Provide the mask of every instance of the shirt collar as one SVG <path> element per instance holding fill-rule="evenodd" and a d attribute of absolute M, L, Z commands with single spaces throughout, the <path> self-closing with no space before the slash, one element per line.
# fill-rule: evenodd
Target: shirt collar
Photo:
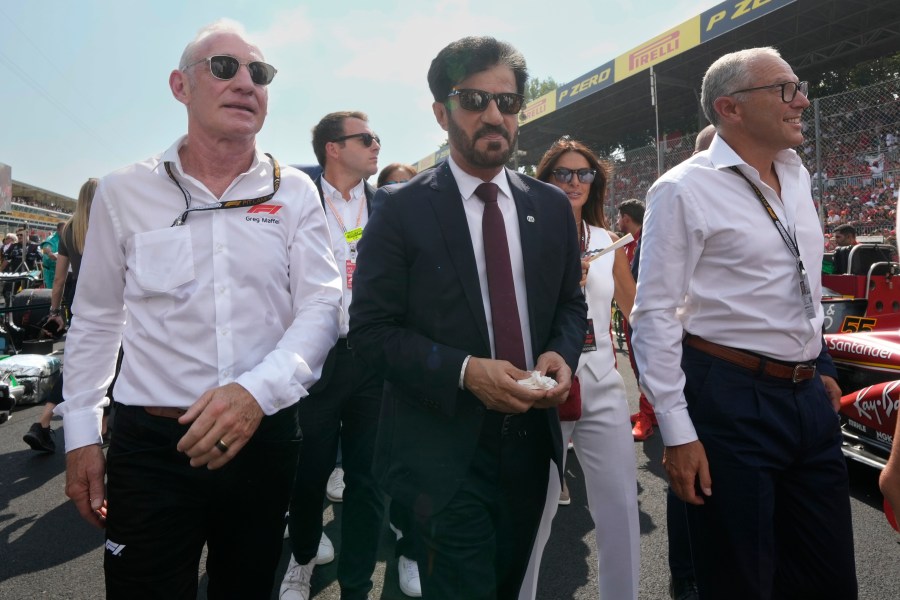
<path fill-rule="evenodd" d="M 323 195 L 332 199 L 339 199 L 344 200 L 342 194 L 326 180 L 323 173 L 321 180 Z M 353 187 L 350 191 L 350 199 L 348 202 L 360 199 L 364 194 L 365 186 L 365 182 L 361 179 L 358 184 Z"/>
<path fill-rule="evenodd" d="M 477 187 L 484 181 L 465 172 L 457 165 L 451 156 L 448 156 L 448 163 L 463 199 L 470 199 L 474 194 Z M 490 181 L 496 184 L 504 195 L 508 198 L 513 198 L 505 168 L 504 168 Z"/>
<path fill-rule="evenodd" d="M 188 136 L 184 135 L 179 138 L 160 156 L 159 161 L 154 170 L 161 172 L 165 176 L 167 176 L 163 165 L 167 162 L 172 162 L 174 171 L 178 175 L 184 177 L 189 177 L 183 170 L 180 158 L 179 149 L 183 146 Z M 268 164 L 268 158 L 256 148 L 252 162 L 245 174 L 250 173 L 259 167 L 262 162 Z"/>
<path fill-rule="evenodd" d="M 721 169 L 739 165 L 744 165 L 750 168 L 754 168 L 749 165 L 730 147 L 726 141 L 716 134 L 712 141 L 709 148 L 706 152 L 709 160 L 715 169 Z M 796 152 L 792 149 L 786 149 L 778 152 L 775 157 L 775 162 L 779 163 L 783 163 L 791 167 L 802 166 L 802 162 Z"/>

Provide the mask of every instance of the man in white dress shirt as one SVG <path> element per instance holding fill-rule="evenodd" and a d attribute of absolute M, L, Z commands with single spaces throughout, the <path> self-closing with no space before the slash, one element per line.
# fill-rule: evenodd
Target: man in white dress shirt
<path fill-rule="evenodd" d="M 104 177 L 95 196 L 66 351 L 65 402 L 57 409 L 64 417 L 67 457 L 67 493 L 87 521 L 106 529 L 106 594 L 108 598 L 196 598 L 198 565 L 204 543 L 207 547 L 208 597 L 268 598 L 281 551 L 281 535 L 299 448 L 297 402 L 320 376 L 325 357 L 337 338 L 342 282 L 332 254 L 327 225 L 312 180 L 293 168 L 280 168 L 275 159 L 256 150 L 255 138 L 267 114 L 267 87 L 276 73 L 235 22 L 219 21 L 201 30 L 184 51 L 179 67 L 168 76 L 172 94 L 187 107 L 188 133 L 163 153 Z M 105 389 L 112 378 L 120 342 L 125 353 L 115 391 L 113 439 L 106 458 L 101 450 L 100 425 Z"/>
<path fill-rule="evenodd" d="M 823 346 L 820 269 L 824 238 L 811 197 L 809 175 L 792 149 L 803 142 L 800 118 L 808 103 L 805 85 L 773 48 L 757 48 L 726 55 L 711 65 L 703 80 L 702 106 L 718 133 L 709 148 L 669 171 L 648 192 L 638 291 L 633 313 L 634 345 L 643 385 L 654 406 L 666 448 L 664 463 L 675 493 L 689 504 L 689 526 L 700 598 L 853 598 L 857 597 L 847 478 L 836 411 L 840 395 L 833 366 Z"/>

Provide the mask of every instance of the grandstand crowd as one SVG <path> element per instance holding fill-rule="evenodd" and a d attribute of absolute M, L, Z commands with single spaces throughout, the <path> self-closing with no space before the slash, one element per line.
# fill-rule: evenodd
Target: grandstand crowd
<path fill-rule="evenodd" d="M 797 150 L 813 180 L 813 198 L 821 204 L 826 240 L 826 251 L 834 250 L 833 229 L 842 224 L 852 225 L 860 236 L 867 236 L 891 243 L 895 236 L 896 209 L 900 187 L 900 101 L 897 94 L 900 79 L 821 99 L 821 114 L 818 133 L 812 108 L 804 114 L 804 133 L 806 140 Z M 610 215 L 615 213 L 614 207 L 627 198 L 642 198 L 658 176 L 656 147 L 649 146 L 625 152 L 615 160 L 615 170 L 611 182 Z M 676 134 L 667 135 L 664 144 L 664 164 L 666 171 L 690 156 L 696 134 Z"/>

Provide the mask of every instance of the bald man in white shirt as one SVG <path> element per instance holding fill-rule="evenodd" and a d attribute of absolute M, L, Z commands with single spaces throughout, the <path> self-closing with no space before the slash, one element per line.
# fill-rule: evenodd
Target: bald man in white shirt
<path fill-rule="evenodd" d="M 55 409 L 64 417 L 67 458 L 67 494 L 87 521 L 106 530 L 106 598 L 196 598 L 199 557 L 207 546 L 208 598 L 268 598 L 281 551 L 282 530 L 299 450 L 297 403 L 319 379 L 327 353 L 338 338 L 342 281 L 333 258 L 327 224 L 311 179 L 256 149 L 256 137 L 267 114 L 267 88 L 276 72 L 236 22 L 219 21 L 201 30 L 184 51 L 178 68 L 169 75 L 170 92 L 188 109 L 187 133 L 163 153 L 102 178 L 95 195 L 66 348 L 64 402 Z M 116 385 L 112 440 L 106 458 L 101 450 L 100 421 L 120 344 L 124 354 Z"/>

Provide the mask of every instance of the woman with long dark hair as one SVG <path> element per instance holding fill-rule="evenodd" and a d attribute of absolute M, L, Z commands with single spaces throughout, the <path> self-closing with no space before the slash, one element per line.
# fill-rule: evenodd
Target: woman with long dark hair
<path fill-rule="evenodd" d="M 635 294 L 635 285 L 624 250 L 618 249 L 586 264 L 587 274 L 583 285 L 588 309 L 588 326 L 594 341 L 587 340 L 576 371 L 581 387 L 582 414 L 578 421 L 562 421 L 562 440 L 571 439 L 584 474 L 590 510 L 595 526 L 599 562 L 598 587 L 600 599 L 637 600 L 640 561 L 636 466 L 629 414 L 624 383 L 617 370 L 610 330 L 611 302 L 613 297 L 627 318 L 630 314 Z M 561 188 L 569 198 L 578 228 L 582 253 L 606 248 L 619 239 L 606 229 L 603 204 L 611 168 L 581 142 L 564 137 L 553 144 L 538 164 L 537 178 Z M 541 557 L 559 503 L 560 485 L 557 477 L 551 475 L 545 508 L 526 577 L 520 592 L 520 599 L 534 599 Z"/>

